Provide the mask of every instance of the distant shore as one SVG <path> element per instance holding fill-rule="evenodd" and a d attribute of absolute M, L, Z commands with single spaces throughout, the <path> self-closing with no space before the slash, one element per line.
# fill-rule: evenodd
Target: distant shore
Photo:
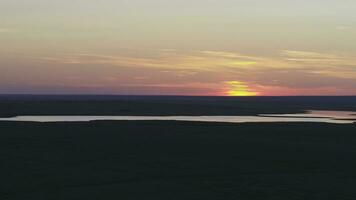
<path fill-rule="evenodd" d="M 35 95 L 0 95 L 0 117 L 12 117 L 20 115 L 112 115 L 135 116 L 175 116 L 179 115 L 188 116 L 213 115 L 250 115 L 267 114 L 302 113 L 306 110 L 335 110 L 356 111 L 356 97 L 258 97 L 185 97 L 163 96 L 85 96 L 55 95 L 57 96 Z"/>

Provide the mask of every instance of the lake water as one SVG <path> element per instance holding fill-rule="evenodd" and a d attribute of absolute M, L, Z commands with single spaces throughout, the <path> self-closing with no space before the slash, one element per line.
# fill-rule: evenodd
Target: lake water
<path fill-rule="evenodd" d="M 347 124 L 356 123 L 356 112 L 340 111 L 328 111 L 312 110 L 301 114 L 261 114 L 257 116 L 20 116 L 8 118 L 0 118 L 0 121 L 17 121 L 40 122 L 84 122 L 100 120 L 117 120 L 140 121 L 147 120 L 170 121 L 186 121 L 209 122 L 222 122 L 235 123 L 258 122 L 322 122 L 326 123 Z"/>

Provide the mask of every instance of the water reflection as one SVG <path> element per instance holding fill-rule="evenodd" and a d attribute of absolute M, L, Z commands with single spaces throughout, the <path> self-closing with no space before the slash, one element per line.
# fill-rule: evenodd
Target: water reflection
<path fill-rule="evenodd" d="M 356 112 L 340 111 L 319 111 L 314 110 L 305 112 L 304 114 L 263 114 L 256 116 L 20 116 L 9 118 L 0 118 L 0 121 L 18 121 L 41 122 L 85 122 L 99 120 L 118 120 L 139 121 L 148 120 L 171 121 L 171 120 L 178 121 L 187 121 L 210 122 L 225 122 L 234 123 L 257 122 L 322 122 L 327 123 L 348 124 L 356 122 Z"/>
<path fill-rule="evenodd" d="M 299 114 L 262 114 L 258 116 L 273 117 L 292 117 L 313 118 L 323 118 L 342 119 L 348 119 L 356 121 L 356 112 L 346 111 L 333 111 L 315 110 L 310 110 L 305 113 Z"/>

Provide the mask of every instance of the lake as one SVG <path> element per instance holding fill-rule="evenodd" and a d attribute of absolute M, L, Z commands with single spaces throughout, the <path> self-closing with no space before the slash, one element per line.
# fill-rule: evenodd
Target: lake
<path fill-rule="evenodd" d="M 342 111 L 309 110 L 304 113 L 296 114 L 262 114 L 255 116 L 19 116 L 8 118 L 0 118 L 0 121 L 17 121 L 40 122 L 85 122 L 101 120 L 140 121 L 148 120 L 171 121 L 186 121 L 209 122 L 219 122 L 236 123 L 259 122 L 315 122 L 324 123 L 347 124 L 351 124 L 356 122 L 356 112 Z"/>

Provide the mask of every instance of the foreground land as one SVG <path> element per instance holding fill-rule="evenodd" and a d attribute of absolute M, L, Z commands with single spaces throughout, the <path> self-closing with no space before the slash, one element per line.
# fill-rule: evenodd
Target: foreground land
<path fill-rule="evenodd" d="M 218 123 L 168 122 L 149 121 L 145 122 L 111 122 L 72 123 L 0 122 L 0 199 L 42 200 L 113 199 L 231 199 L 255 200 L 330 199 L 356 199 L 356 124 L 340 125 L 309 123 L 230 124 Z"/>

